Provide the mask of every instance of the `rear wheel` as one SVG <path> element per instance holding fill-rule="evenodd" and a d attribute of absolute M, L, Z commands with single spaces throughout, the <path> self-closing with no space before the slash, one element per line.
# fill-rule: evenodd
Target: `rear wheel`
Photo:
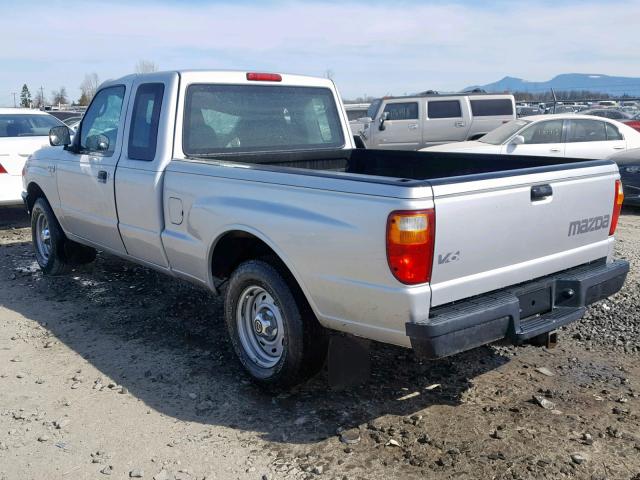
<path fill-rule="evenodd" d="M 323 365 L 326 356 L 328 341 L 326 330 L 320 326 L 296 283 L 288 272 L 276 261 L 251 260 L 241 264 L 231 276 L 225 298 L 225 318 L 234 349 L 242 364 L 255 381 L 263 385 L 286 386 L 301 382 L 318 372 Z"/>

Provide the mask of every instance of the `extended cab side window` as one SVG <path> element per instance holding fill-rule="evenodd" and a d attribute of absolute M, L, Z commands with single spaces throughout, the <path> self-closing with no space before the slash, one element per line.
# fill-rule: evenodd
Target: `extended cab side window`
<path fill-rule="evenodd" d="M 154 160 L 156 152 L 158 128 L 164 90 L 164 83 L 149 83 L 140 85 L 137 90 L 134 104 L 128 143 L 128 157 L 135 160 L 150 161 Z"/>
<path fill-rule="evenodd" d="M 83 118 L 80 129 L 80 149 L 84 152 L 92 152 L 99 153 L 105 156 L 111 156 L 114 151 L 117 139 L 125 89 L 123 85 L 104 88 L 96 94 Z M 104 143 L 105 137 L 107 141 L 106 146 Z"/>
<path fill-rule="evenodd" d="M 551 120 L 549 121 L 544 121 L 533 124 L 524 130 L 521 134 L 525 140 L 525 144 L 540 144 L 561 143 L 563 122 L 562 120 Z"/>
<path fill-rule="evenodd" d="M 462 118 L 462 112 L 459 100 L 442 100 L 438 101 L 427 101 L 427 117 L 431 119 L 450 118 Z"/>
<path fill-rule="evenodd" d="M 605 128 L 605 122 L 597 120 L 571 120 L 569 126 L 569 133 L 567 139 L 567 143 L 593 142 L 594 141 L 606 141 L 607 138 Z"/>
<path fill-rule="evenodd" d="M 391 121 L 396 120 L 418 120 L 418 102 L 405 102 L 403 103 L 390 103 L 385 105 L 384 112 L 387 116 L 386 119 Z"/>

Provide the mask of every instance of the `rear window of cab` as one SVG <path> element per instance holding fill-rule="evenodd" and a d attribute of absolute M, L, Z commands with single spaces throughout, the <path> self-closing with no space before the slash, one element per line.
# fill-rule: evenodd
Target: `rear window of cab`
<path fill-rule="evenodd" d="M 187 88 L 183 129 L 183 152 L 188 155 L 210 155 L 241 152 L 270 152 L 325 148 L 329 149 L 342 148 L 345 143 L 342 126 L 332 91 L 326 88 L 314 87 L 248 85 L 194 84 Z"/>

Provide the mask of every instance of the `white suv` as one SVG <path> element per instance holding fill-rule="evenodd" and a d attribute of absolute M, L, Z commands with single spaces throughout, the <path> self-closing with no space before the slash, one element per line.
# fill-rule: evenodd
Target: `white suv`
<path fill-rule="evenodd" d="M 367 118 L 359 120 L 365 124 L 359 133 L 364 138 L 367 148 L 376 149 L 391 149 L 416 150 L 429 146 L 458 141 L 473 140 L 516 118 L 514 95 L 474 93 L 450 94 L 425 93 L 417 96 L 401 97 L 387 97 L 375 100 L 369 108 Z"/>

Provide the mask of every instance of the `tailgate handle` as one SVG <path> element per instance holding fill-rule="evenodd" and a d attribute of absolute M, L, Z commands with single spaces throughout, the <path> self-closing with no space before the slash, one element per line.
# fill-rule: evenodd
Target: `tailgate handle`
<path fill-rule="evenodd" d="M 545 199 L 552 196 L 553 192 L 552 188 L 548 183 L 543 185 L 536 185 L 531 187 L 531 201 L 537 201 Z"/>

